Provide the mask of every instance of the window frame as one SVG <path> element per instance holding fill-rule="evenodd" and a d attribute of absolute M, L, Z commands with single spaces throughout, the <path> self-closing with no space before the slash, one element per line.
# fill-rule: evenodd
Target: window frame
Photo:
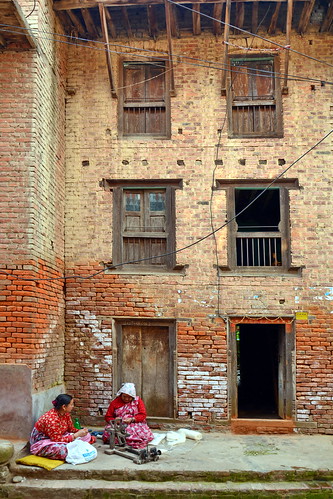
<path fill-rule="evenodd" d="M 228 121 L 228 138 L 263 138 L 274 137 L 279 138 L 283 137 L 282 103 L 280 81 L 277 74 L 277 69 L 279 65 L 279 57 L 273 54 L 268 56 L 264 56 L 261 54 L 253 54 L 249 55 L 241 54 L 234 54 L 229 56 L 229 69 L 227 87 L 227 99 Z M 244 132 L 234 129 L 233 110 L 236 107 L 244 106 L 249 107 L 249 99 L 244 98 L 244 100 L 238 99 L 234 99 L 232 82 L 237 73 L 236 74 L 232 72 L 232 62 L 238 60 L 250 61 L 261 60 L 270 60 L 273 64 L 274 75 L 272 75 L 272 81 L 274 88 L 274 98 L 272 102 L 264 99 L 258 99 L 255 101 L 257 106 L 271 105 L 274 101 L 275 107 L 274 118 L 275 122 L 274 131 L 262 131 Z"/>
<path fill-rule="evenodd" d="M 112 256 L 112 264 L 109 268 L 116 268 L 120 270 L 133 271 L 143 273 L 150 271 L 159 272 L 178 271 L 183 269 L 183 266 L 177 266 L 175 250 L 176 246 L 176 220 L 175 197 L 175 192 L 177 188 L 182 188 L 182 180 L 175 179 L 169 180 L 152 180 L 148 181 L 144 180 L 104 180 L 104 186 L 113 192 L 113 233 Z M 165 264 L 133 263 L 126 264 L 123 257 L 124 251 L 123 241 L 125 232 L 124 227 L 124 211 L 123 207 L 124 193 L 129 190 L 150 192 L 151 191 L 165 191 L 166 199 L 166 206 L 165 213 L 166 219 L 165 223 L 166 231 L 166 249 L 165 253 L 170 253 L 165 259 Z M 152 232 L 152 238 L 155 233 Z M 124 265 L 120 265 L 123 261 Z"/>
<path fill-rule="evenodd" d="M 246 234 L 245 231 L 237 231 L 237 226 L 235 208 L 235 191 L 237 188 L 252 189 L 264 189 L 272 184 L 272 180 L 223 180 L 216 180 L 217 189 L 221 189 L 226 191 L 227 215 L 228 224 L 227 239 L 227 266 L 220 266 L 220 270 L 224 272 L 231 272 L 232 274 L 253 275 L 265 275 L 284 274 L 288 273 L 295 274 L 299 274 L 300 268 L 291 266 L 291 253 L 290 248 L 291 244 L 290 221 L 289 190 L 294 189 L 299 189 L 298 179 L 281 179 L 273 184 L 271 188 L 279 188 L 280 214 L 279 232 L 281 235 L 281 254 L 282 258 L 281 265 L 259 266 L 243 266 L 237 265 L 237 247 L 236 242 L 237 238 L 237 234 Z M 269 232 L 261 231 L 266 237 L 270 237 Z"/>
<path fill-rule="evenodd" d="M 170 139 L 171 135 L 171 111 L 170 88 L 170 74 L 168 61 L 156 58 L 143 61 L 138 61 L 136 58 L 120 58 L 119 65 L 119 85 L 118 108 L 118 132 L 120 137 L 127 138 L 133 138 L 137 137 L 141 139 L 143 138 L 160 139 Z M 124 89 L 125 85 L 125 64 L 136 64 L 140 66 L 147 66 L 157 64 L 164 64 L 164 100 L 155 103 L 155 107 L 165 107 L 165 132 L 161 133 L 149 133 L 145 132 L 133 133 L 129 133 L 125 131 L 124 121 L 125 117 L 125 108 L 132 105 L 125 103 L 125 93 Z M 143 103 L 137 102 L 135 107 L 139 108 L 143 108 L 147 107 L 147 103 L 141 102 Z M 151 106 L 153 109 L 154 105 Z"/>

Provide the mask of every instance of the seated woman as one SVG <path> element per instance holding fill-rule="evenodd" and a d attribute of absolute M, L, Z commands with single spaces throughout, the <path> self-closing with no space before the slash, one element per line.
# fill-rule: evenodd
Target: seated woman
<path fill-rule="evenodd" d="M 146 447 L 148 443 L 154 439 L 154 436 L 146 423 L 146 409 L 142 399 L 136 396 L 135 384 L 131 383 L 125 383 L 117 393 L 116 398 L 112 400 L 105 416 L 106 422 L 121 421 L 126 425 L 126 432 L 128 435 L 126 438 L 126 444 L 136 449 L 140 449 Z M 107 424 L 103 436 L 104 443 L 108 443 L 110 436 L 110 425 Z"/>
<path fill-rule="evenodd" d="M 65 394 L 59 394 L 53 402 L 54 408 L 50 410 L 40 417 L 33 428 L 30 439 L 30 450 L 32 454 L 53 459 L 65 460 L 67 456 L 67 444 L 78 438 L 89 443 L 93 443 L 97 440 L 90 435 L 86 428 L 77 430 L 73 425 L 70 414 L 74 406 L 74 400 L 72 396 Z"/>

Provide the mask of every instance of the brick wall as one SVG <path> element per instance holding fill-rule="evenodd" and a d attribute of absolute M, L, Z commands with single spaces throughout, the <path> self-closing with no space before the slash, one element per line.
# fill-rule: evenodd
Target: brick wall
<path fill-rule="evenodd" d="M 0 279 L 0 363 L 27 364 L 32 370 L 32 392 L 40 392 L 63 382 L 64 314 L 63 282 L 46 280 L 63 275 L 64 263 L 63 249 L 64 241 L 64 113 L 65 100 L 64 81 L 66 68 L 64 47 L 58 46 L 40 30 L 56 30 L 56 23 L 50 12 L 50 4 L 36 3 L 34 12 L 28 19 L 37 41 L 37 49 L 19 52 L 2 51 L 0 55 L 0 108 L 0 201 L 1 217 L 0 268 L 2 273 Z M 31 1 L 20 5 L 27 15 L 32 9 Z"/>
<path fill-rule="evenodd" d="M 330 138 L 292 168 L 285 176 L 298 179 L 300 189 L 290 191 L 291 265 L 303 268 L 301 275 L 251 276 L 222 275 L 217 279 L 216 264 L 227 265 L 227 227 L 189 249 L 177 254 L 177 264 L 188 265 L 185 275 L 130 275 L 123 272 L 100 274 L 91 279 L 74 278 L 66 283 L 66 378 L 68 390 L 76 394 L 80 413 L 92 421 L 107 406 L 113 390 L 114 319 L 118 317 L 167 318 L 177 319 L 177 405 L 179 418 L 188 418 L 190 413 L 198 421 L 225 420 L 229 417 L 227 336 L 225 322 L 221 317 L 293 317 L 296 311 L 309 312 L 309 321 L 292 321 L 296 335 L 294 420 L 317 423 L 317 432 L 333 432 L 330 404 L 333 371 L 330 362 L 332 347 L 332 259 L 330 255 L 332 216 L 331 163 L 332 139 Z M 273 178 L 329 131 L 332 125 L 332 86 L 306 81 L 288 81 L 289 94 L 283 97 L 284 138 L 268 139 L 227 139 L 226 98 L 221 96 L 221 70 L 188 64 L 177 58 L 178 53 L 219 63 L 222 51 L 221 38 L 204 34 L 199 37 L 185 37 L 174 41 L 176 96 L 171 98 L 171 140 L 119 139 L 117 129 L 117 100 L 110 97 L 110 90 L 103 53 L 79 47 L 70 48 L 68 56 L 68 84 L 73 91 L 67 102 L 66 273 L 83 277 L 103 269 L 103 262 L 111 261 L 113 236 L 112 217 L 112 194 L 98 186 L 101 178 L 116 179 L 183 179 L 183 188 L 176 191 L 176 224 L 177 250 L 189 245 L 223 224 L 226 216 L 226 195 L 224 190 L 211 192 L 213 179 L 232 179 Z M 307 36 L 292 35 L 292 48 L 328 63 L 333 40 L 330 35 L 311 33 Z M 330 80 L 332 75 L 330 66 L 291 53 L 289 73 Z M 168 47 L 165 38 L 156 41 L 130 42 L 140 48 L 165 51 Z M 263 41 L 254 40 L 252 46 L 259 50 L 266 47 Z M 118 56 L 112 55 L 117 83 Z M 245 47 L 245 39 L 235 36 L 234 43 Z M 284 45 L 284 37 L 276 36 L 275 41 Z M 283 69 L 284 54 L 280 54 L 281 73 Z M 217 157 L 223 162 L 214 168 Z M 222 130 L 218 152 L 219 130 Z M 235 47 L 231 52 L 240 53 Z"/>

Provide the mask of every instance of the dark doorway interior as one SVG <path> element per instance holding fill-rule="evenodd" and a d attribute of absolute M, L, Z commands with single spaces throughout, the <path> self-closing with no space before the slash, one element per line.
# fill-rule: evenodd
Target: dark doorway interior
<path fill-rule="evenodd" d="M 262 419 L 279 418 L 278 402 L 279 398 L 278 393 L 278 378 L 279 346 L 281 343 L 281 329 L 280 325 L 257 324 L 241 324 L 237 326 L 236 334 L 237 346 L 237 372 L 238 394 L 238 417 L 243 418 L 255 418 Z"/>

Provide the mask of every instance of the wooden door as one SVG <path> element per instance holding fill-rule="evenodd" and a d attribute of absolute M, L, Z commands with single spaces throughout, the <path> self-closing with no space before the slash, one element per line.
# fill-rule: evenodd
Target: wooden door
<path fill-rule="evenodd" d="M 174 417 L 174 369 L 173 365 L 174 351 L 174 342 L 173 327 L 169 325 L 150 325 L 137 323 L 132 325 L 124 324 L 118 328 L 117 343 L 118 387 L 124 382 L 135 382 L 137 393 L 144 401 L 149 416 L 160 417 Z"/>

